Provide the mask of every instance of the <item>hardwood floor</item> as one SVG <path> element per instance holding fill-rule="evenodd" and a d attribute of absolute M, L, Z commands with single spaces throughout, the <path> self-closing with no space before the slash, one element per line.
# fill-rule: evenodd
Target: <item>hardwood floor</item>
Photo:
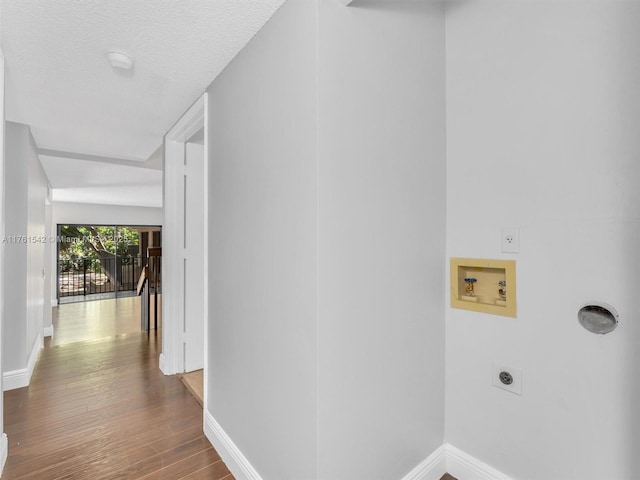
<path fill-rule="evenodd" d="M 100 300 L 66 304 L 53 308 L 53 324 L 54 328 L 53 345 L 61 345 L 65 344 L 111 337 L 128 333 L 140 333 L 140 305 L 141 297 L 134 296 L 107 300 Z M 159 310 L 159 328 L 161 328 L 161 310 Z M 151 302 L 152 309 L 151 314 L 153 319 L 153 309 L 154 301 Z M 58 317 L 62 315 L 62 320 Z"/>
<path fill-rule="evenodd" d="M 158 369 L 160 338 L 154 331 L 149 335 L 139 331 L 139 310 L 129 298 L 96 302 L 59 306 L 54 325 L 54 339 L 46 340 L 29 387 L 5 392 L 4 396 L 5 430 L 9 439 L 9 455 L 2 479 L 148 479 L 190 479 L 233 480 L 232 476 L 202 432 L 202 409 L 176 376 L 166 377 Z"/>
<path fill-rule="evenodd" d="M 54 337 L 45 341 L 29 387 L 4 392 L 4 422 L 9 441 L 9 456 L 2 476 L 3 480 L 23 479 L 42 480 L 75 479 L 110 480 L 136 479 L 155 480 L 233 480 L 233 477 L 202 432 L 202 407 L 176 376 L 166 377 L 158 369 L 160 334 L 139 332 L 139 297 L 61 305 L 54 314 Z M 446 474 L 441 480 L 456 480 Z"/>
<path fill-rule="evenodd" d="M 204 378 L 203 369 L 192 372 L 179 375 L 177 376 L 181 381 L 194 396 L 200 405 L 203 406 L 204 386 Z"/>

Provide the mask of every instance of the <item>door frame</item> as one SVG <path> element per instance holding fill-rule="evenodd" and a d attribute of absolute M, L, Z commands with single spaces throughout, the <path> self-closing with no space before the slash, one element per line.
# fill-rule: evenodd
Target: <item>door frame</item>
<path fill-rule="evenodd" d="M 190 138 L 204 127 L 204 206 L 204 244 L 203 259 L 204 269 L 203 282 L 204 294 L 203 298 L 204 344 L 204 402 L 206 406 L 207 386 L 208 331 L 208 150 L 207 92 L 205 92 L 185 113 L 164 137 L 164 188 L 163 197 L 164 213 L 162 275 L 163 283 L 162 306 L 162 352 L 159 359 L 160 369 L 166 376 L 184 372 L 185 363 L 183 346 L 184 340 L 184 271 L 182 266 L 185 256 L 183 239 L 184 231 L 184 175 L 185 145 Z"/>

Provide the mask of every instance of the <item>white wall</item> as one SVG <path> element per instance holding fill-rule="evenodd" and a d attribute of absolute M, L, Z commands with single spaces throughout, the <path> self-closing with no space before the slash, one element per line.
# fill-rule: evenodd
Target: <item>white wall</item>
<path fill-rule="evenodd" d="M 52 311 L 50 301 L 52 295 L 52 291 L 55 287 L 56 277 L 55 260 L 53 263 L 50 259 L 55 258 L 57 248 L 54 242 L 48 241 L 45 245 L 45 278 L 51 280 L 44 283 L 44 296 L 45 302 L 43 306 L 43 318 L 44 336 L 50 336 L 53 334 L 52 319 Z M 55 225 L 53 225 L 53 206 L 51 200 L 51 190 L 49 187 L 45 207 L 45 223 L 46 229 L 45 236 L 50 239 L 57 235 L 57 230 Z M 55 299 L 55 290 L 53 294 Z"/>
<path fill-rule="evenodd" d="M 49 240 L 46 234 L 50 227 L 47 223 L 46 210 L 46 204 L 49 192 L 49 185 L 47 177 L 38 157 L 36 144 L 29 130 L 29 151 L 27 167 L 27 180 L 28 184 L 27 197 L 27 236 L 41 240 L 27 243 L 26 281 L 27 285 L 26 299 L 27 303 L 27 352 L 32 352 L 35 347 L 34 343 L 42 340 L 44 327 L 45 285 L 51 285 L 50 277 L 45 278 L 46 269 L 45 264 L 49 262 L 45 255 L 48 251 L 47 246 Z M 47 308 L 50 309 L 47 300 Z"/>
<path fill-rule="evenodd" d="M 448 2 L 446 37 L 447 52 L 448 256 L 515 258 L 517 262 L 518 314 L 515 319 L 451 309 L 447 312 L 447 358 L 446 441 L 517 479 L 539 480 L 543 478 L 600 479 L 639 478 L 640 380 L 638 376 L 640 329 L 637 319 L 637 271 L 639 266 L 640 208 L 636 193 L 640 169 L 640 138 L 636 132 L 640 121 L 640 2 L 630 1 L 560 1 L 552 2 L 476 0 Z M 575 317 L 583 302 L 606 301 L 620 312 L 620 327 L 603 338 L 584 331 Z M 491 363 L 496 360 L 523 369 L 523 393 L 521 397 L 491 387 Z M 513 225 L 521 227 L 521 253 L 513 256 L 500 254 L 500 227 Z"/>
<path fill-rule="evenodd" d="M 26 291 L 27 279 L 26 275 L 27 255 L 27 242 L 5 243 L 5 286 L 4 297 L 12 300 L 4 304 L 5 319 L 3 341 L 3 372 L 25 368 L 28 355 L 26 351 Z M 6 134 L 4 198 L 5 202 L 5 222 L 4 235 L 9 237 L 26 235 L 28 206 L 27 201 L 27 169 L 28 127 L 7 121 L 5 129 Z"/>
<path fill-rule="evenodd" d="M 288 1 L 209 88 L 210 305 L 207 410 L 264 479 L 399 479 L 442 444 L 444 433 L 444 281 L 445 227 L 444 10 L 441 2 L 372 2 L 351 10 L 330 1 Z"/>
<path fill-rule="evenodd" d="M 5 376 L 5 388 L 14 388 L 27 384 L 38 352 L 41 346 L 43 330 L 44 279 L 42 273 L 45 261 L 45 201 L 47 194 L 48 181 L 37 156 L 37 149 L 28 126 L 7 121 L 6 128 L 5 196 L 5 273 L 4 296 L 12 300 L 5 303 L 5 316 L 3 342 L 3 372 Z M 14 383 L 7 383 L 8 378 Z"/>
<path fill-rule="evenodd" d="M 210 298 L 208 410 L 265 480 L 294 480 L 315 478 L 317 441 L 317 265 L 316 58 L 316 4 L 314 0 L 297 0 L 285 4 L 209 88 L 209 152 Z"/>
<path fill-rule="evenodd" d="M 150 225 L 155 226 L 162 225 L 163 221 L 163 208 L 147 207 L 122 206 L 95 204 L 60 202 L 53 202 L 53 225 L 62 224 L 127 225 Z"/>
<path fill-rule="evenodd" d="M 4 102 L 5 98 L 4 91 L 5 76 L 4 65 L 4 55 L 0 49 L 0 229 L 4 235 L 5 227 L 4 175 L 5 165 L 5 117 Z M 0 372 L 4 371 L 2 359 L 3 355 L 3 331 L 6 320 L 5 311 L 4 282 L 5 254 L 5 250 L 4 246 L 0 244 Z M 1 476 L 8 454 L 8 443 L 6 434 L 4 432 L 3 411 L 3 399 L 4 395 L 0 395 L 0 474 Z M 0 376 L 0 392 L 4 391 L 2 374 Z"/>
<path fill-rule="evenodd" d="M 319 1 L 319 318 L 319 478 L 330 480 L 398 480 L 442 444 L 444 435 L 444 351 L 445 157 L 444 6 L 442 2 L 393 1 L 357 2 L 348 8 L 335 1 Z"/>

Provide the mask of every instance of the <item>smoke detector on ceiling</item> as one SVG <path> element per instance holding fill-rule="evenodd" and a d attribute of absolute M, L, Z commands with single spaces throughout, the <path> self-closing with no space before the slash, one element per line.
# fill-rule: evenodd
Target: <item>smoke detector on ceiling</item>
<path fill-rule="evenodd" d="M 112 67 L 125 70 L 131 70 L 133 67 L 133 59 L 128 55 L 120 51 L 107 51 L 107 57 Z"/>

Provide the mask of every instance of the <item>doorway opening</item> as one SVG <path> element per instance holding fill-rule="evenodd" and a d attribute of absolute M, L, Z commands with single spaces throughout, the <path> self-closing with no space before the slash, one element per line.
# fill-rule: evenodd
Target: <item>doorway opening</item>
<path fill-rule="evenodd" d="M 161 226 L 142 226 L 59 224 L 57 228 L 58 241 L 57 262 L 57 299 L 59 304 L 137 296 L 137 284 L 143 268 L 148 263 L 148 247 L 160 247 L 162 239 Z"/>
<path fill-rule="evenodd" d="M 167 375 L 194 373 L 193 385 L 185 382 L 205 408 L 207 400 L 208 300 L 208 202 L 208 166 L 207 139 L 208 135 L 207 104 L 206 92 L 189 109 L 165 136 L 165 191 L 164 208 L 165 246 L 163 257 L 163 267 L 166 273 L 163 291 L 163 310 L 166 314 L 162 332 L 163 345 L 159 363 L 162 371 Z M 200 395 L 195 394 L 196 389 L 200 391 Z"/>

